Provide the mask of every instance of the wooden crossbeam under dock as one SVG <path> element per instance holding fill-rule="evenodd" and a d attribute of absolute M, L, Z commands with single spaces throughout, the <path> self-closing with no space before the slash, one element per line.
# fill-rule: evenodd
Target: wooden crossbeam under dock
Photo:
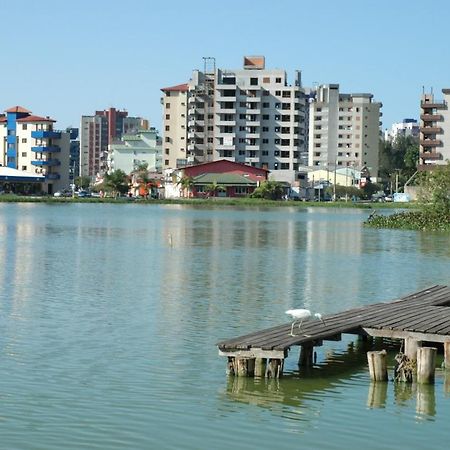
<path fill-rule="evenodd" d="M 377 303 L 322 317 L 325 323 L 318 321 L 304 321 L 299 335 L 291 336 L 291 323 L 281 325 L 252 333 L 232 339 L 222 341 L 218 343 L 219 354 L 229 358 L 229 370 L 235 373 L 234 359 L 280 360 L 282 364 L 292 346 L 300 346 L 304 349 L 323 344 L 322 340 L 339 340 L 342 333 L 420 341 L 450 343 L 450 287 L 437 285 L 387 303 Z"/>

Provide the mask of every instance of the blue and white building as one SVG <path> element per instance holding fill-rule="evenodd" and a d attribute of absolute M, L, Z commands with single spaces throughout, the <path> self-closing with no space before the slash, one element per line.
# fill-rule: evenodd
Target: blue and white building
<path fill-rule="evenodd" d="M 34 174 L 43 176 L 44 180 L 41 185 L 41 189 L 44 193 L 51 194 L 58 190 L 68 187 L 70 183 L 70 143 L 71 139 L 70 132 L 55 130 L 53 125 L 56 121 L 47 116 L 43 117 L 34 115 L 27 109 L 20 106 L 15 106 L 6 110 L 4 115 L 0 115 L 0 166 L 18 170 L 26 175 Z"/>

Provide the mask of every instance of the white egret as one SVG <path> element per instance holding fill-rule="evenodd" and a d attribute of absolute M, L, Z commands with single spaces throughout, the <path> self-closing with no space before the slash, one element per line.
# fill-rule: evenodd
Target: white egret
<path fill-rule="evenodd" d="M 306 309 L 291 309 L 293 310 L 288 310 L 287 309 L 286 314 L 290 315 L 294 320 L 292 323 L 291 328 L 291 336 L 295 336 L 293 332 L 294 326 L 297 322 L 301 322 L 299 324 L 299 329 L 300 331 L 303 321 L 304 321 L 308 319 L 312 316 L 313 316 L 319 320 L 325 325 L 325 321 L 323 319 L 321 314 L 320 313 L 316 313 L 313 315 L 310 310 Z"/>

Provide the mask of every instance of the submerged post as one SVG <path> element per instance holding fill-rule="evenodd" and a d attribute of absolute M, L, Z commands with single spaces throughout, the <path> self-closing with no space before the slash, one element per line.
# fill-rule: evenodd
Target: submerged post
<path fill-rule="evenodd" d="M 437 349 L 432 347 L 422 347 L 417 350 L 417 383 L 434 383 L 435 373 L 435 364 Z"/>
<path fill-rule="evenodd" d="M 283 375 L 283 370 L 284 360 L 276 358 L 271 358 L 267 364 L 265 375 L 268 378 L 279 378 Z"/>
<path fill-rule="evenodd" d="M 309 344 L 305 344 L 301 346 L 299 364 L 302 368 L 308 369 L 312 367 L 313 365 L 313 351 L 314 349 L 313 345 Z"/>
<path fill-rule="evenodd" d="M 371 351 L 367 352 L 367 356 L 368 360 L 370 377 L 372 381 L 387 381 L 388 379 L 387 367 L 386 358 L 387 353 L 385 349 L 381 351 Z"/>

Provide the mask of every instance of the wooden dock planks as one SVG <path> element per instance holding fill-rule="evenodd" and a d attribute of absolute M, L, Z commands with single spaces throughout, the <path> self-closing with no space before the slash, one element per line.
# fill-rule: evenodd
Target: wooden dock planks
<path fill-rule="evenodd" d="M 303 323 L 299 336 L 290 336 L 291 323 L 275 326 L 267 329 L 254 332 L 232 339 L 222 341 L 217 344 L 222 354 L 238 350 L 242 351 L 256 349 L 264 351 L 286 351 L 292 346 L 318 342 L 329 339 L 344 333 L 363 333 L 363 329 L 377 329 L 383 331 L 400 332 L 409 331 L 440 335 L 450 335 L 450 287 L 437 285 L 386 303 L 378 303 L 356 308 L 330 315 L 324 317 L 325 324 L 319 321 L 310 320 Z"/>

